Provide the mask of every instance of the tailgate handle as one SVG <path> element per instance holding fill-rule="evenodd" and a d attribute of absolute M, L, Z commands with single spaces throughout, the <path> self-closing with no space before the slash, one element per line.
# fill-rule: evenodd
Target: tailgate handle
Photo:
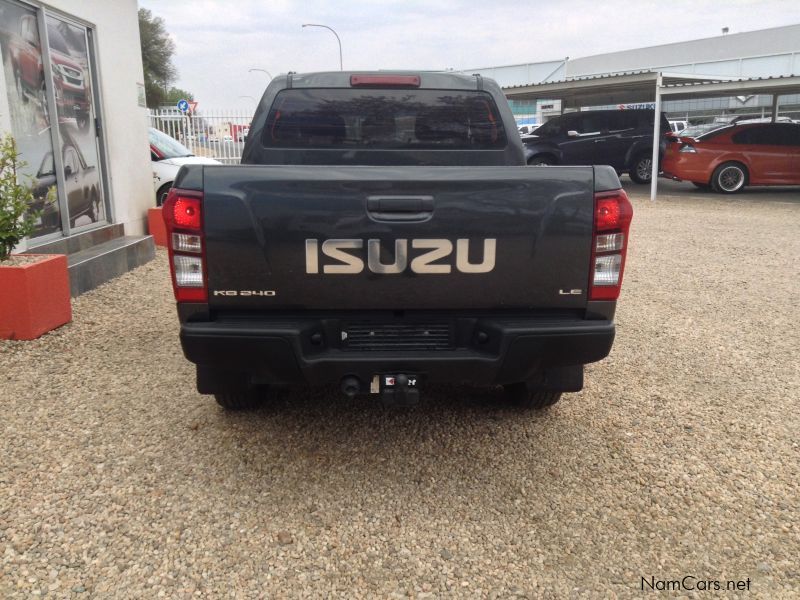
<path fill-rule="evenodd" d="M 367 211 L 370 217 L 378 221 L 419 221 L 429 219 L 432 215 L 434 207 L 434 201 L 433 196 L 385 195 L 387 196 L 368 196 L 367 201 Z"/>

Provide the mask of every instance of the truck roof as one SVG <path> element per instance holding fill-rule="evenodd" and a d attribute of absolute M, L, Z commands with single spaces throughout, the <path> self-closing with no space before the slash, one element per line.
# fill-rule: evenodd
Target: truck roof
<path fill-rule="evenodd" d="M 338 71 L 282 74 L 272 80 L 259 101 L 242 155 L 242 164 L 280 165 L 301 164 L 405 165 L 416 164 L 441 165 L 525 165 L 524 151 L 508 101 L 497 83 L 481 76 L 447 72 L 400 70 Z M 380 148 L 356 144 L 312 147 L 297 147 L 262 143 L 271 109 L 281 93 L 291 97 L 291 90 L 318 90 L 317 97 L 323 96 L 340 97 L 347 94 L 345 90 L 355 92 L 354 96 L 375 95 L 376 91 L 388 90 L 398 96 L 391 110 L 397 110 L 406 95 L 448 96 L 488 95 L 493 98 L 498 117 L 505 131 L 502 148 L 476 148 L 437 146 L 420 147 L 403 146 Z M 306 97 L 303 102 L 314 100 Z M 409 106 L 420 104 L 412 102 Z"/>
<path fill-rule="evenodd" d="M 273 79 L 271 84 L 282 84 L 281 88 L 351 88 L 351 76 L 389 77 L 394 76 L 420 76 L 420 86 L 413 86 L 417 89 L 432 89 L 485 90 L 502 94 L 501 90 L 493 80 L 484 78 L 479 75 L 466 75 L 458 73 L 430 71 L 398 70 L 379 70 L 375 71 L 335 71 L 304 73 L 292 73 L 282 74 Z"/>

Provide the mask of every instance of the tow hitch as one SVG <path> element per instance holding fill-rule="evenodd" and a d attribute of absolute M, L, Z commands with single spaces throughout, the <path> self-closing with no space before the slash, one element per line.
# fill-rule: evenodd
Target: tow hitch
<path fill-rule="evenodd" d="M 370 391 L 373 393 L 380 393 L 382 403 L 387 406 L 403 406 L 407 407 L 416 405 L 419 401 L 418 377 L 415 374 L 394 374 L 374 375 Z"/>

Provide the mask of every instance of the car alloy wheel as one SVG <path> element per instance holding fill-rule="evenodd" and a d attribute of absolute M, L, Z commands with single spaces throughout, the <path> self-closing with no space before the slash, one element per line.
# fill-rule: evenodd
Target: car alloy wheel
<path fill-rule="evenodd" d="M 652 158 L 643 158 L 638 161 L 636 167 L 636 173 L 639 178 L 644 181 L 649 181 L 652 176 Z"/>
<path fill-rule="evenodd" d="M 734 165 L 729 165 L 721 170 L 717 177 L 717 186 L 723 191 L 729 193 L 736 192 L 744 186 L 745 179 L 745 175 L 741 167 Z"/>
<path fill-rule="evenodd" d="M 632 181 L 638 184 L 646 184 L 651 182 L 652 176 L 652 158 L 650 154 L 641 153 L 634 159 L 628 172 L 629 175 Z"/>

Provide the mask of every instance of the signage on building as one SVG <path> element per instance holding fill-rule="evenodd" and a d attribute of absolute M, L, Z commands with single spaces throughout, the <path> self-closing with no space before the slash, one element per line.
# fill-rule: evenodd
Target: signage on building
<path fill-rule="evenodd" d="M 647 102 L 645 103 L 632 103 L 618 104 L 618 109 L 623 110 L 655 110 L 655 102 Z"/>

